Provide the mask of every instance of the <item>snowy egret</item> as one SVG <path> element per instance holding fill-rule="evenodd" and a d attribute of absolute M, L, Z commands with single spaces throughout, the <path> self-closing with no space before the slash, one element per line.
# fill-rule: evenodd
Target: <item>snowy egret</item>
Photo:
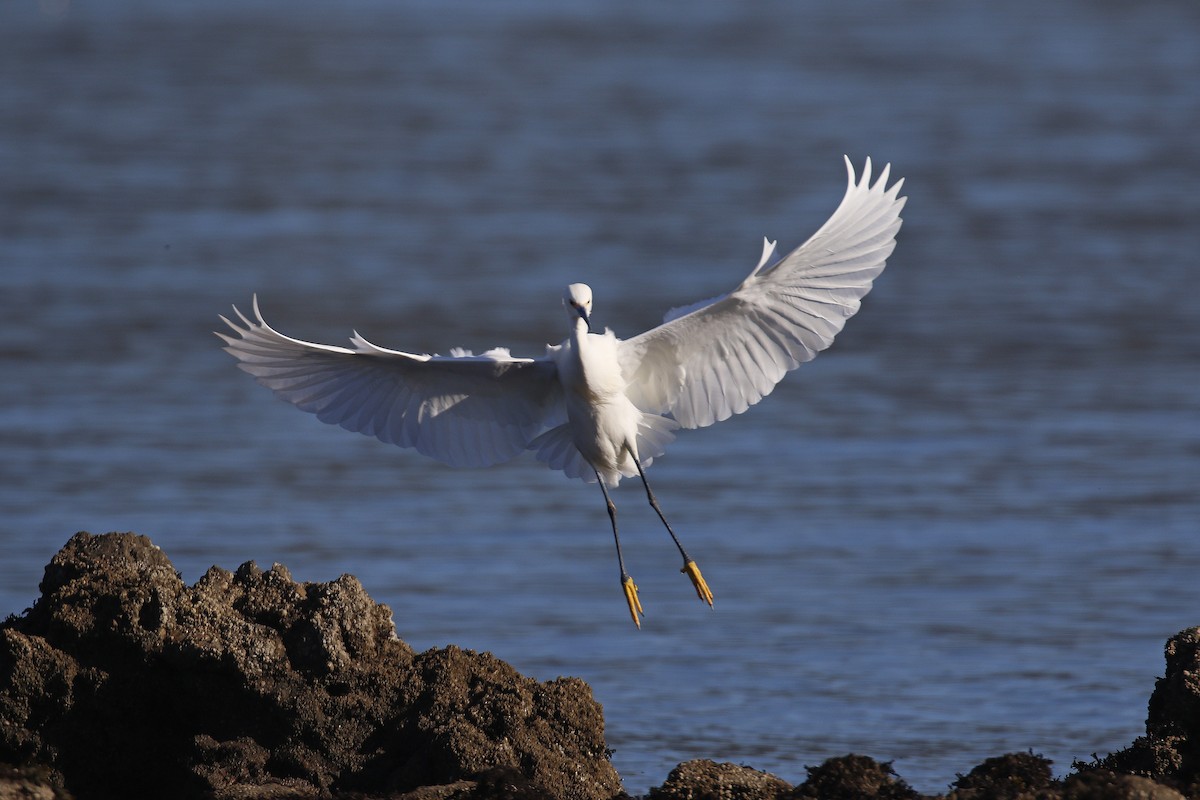
<path fill-rule="evenodd" d="M 252 321 L 234 307 L 241 324 L 220 317 L 237 336 L 218 333 L 242 368 L 279 397 L 327 422 L 423 453 L 452 466 L 486 466 L 511 459 L 527 449 L 552 468 L 601 487 L 612 526 L 622 586 L 630 613 L 639 628 L 642 609 L 637 588 L 624 565 L 616 523 L 616 509 L 608 491 L 624 477 L 640 476 L 650 504 L 671 535 L 698 596 L 711 607 L 714 598 L 694 560 L 688 556 L 650 489 L 644 471 L 674 438 L 676 429 L 704 427 L 742 412 L 771 392 L 784 375 L 829 346 L 870 288 L 894 248 L 905 198 L 898 197 L 903 180 L 887 186 L 890 164 L 872 185 L 869 158 L 859 179 L 847 157 L 848 186 L 839 207 L 811 239 L 771 264 L 776 242 L 765 241 L 760 261 L 730 293 L 667 312 L 663 324 L 627 340 L 591 332 L 592 291 L 582 282 L 568 285 L 562 300 L 570 321 L 570 336 L 539 358 L 517 358 L 501 347 L 477 355 L 455 348 L 448 357 L 414 354 L 377 347 L 354 332 L 349 348 L 310 343 L 284 336 L 267 325 L 254 297 Z"/>

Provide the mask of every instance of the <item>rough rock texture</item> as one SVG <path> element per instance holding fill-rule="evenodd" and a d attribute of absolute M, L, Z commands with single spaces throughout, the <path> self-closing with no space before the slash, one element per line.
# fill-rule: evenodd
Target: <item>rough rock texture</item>
<path fill-rule="evenodd" d="M 988 759 L 957 780 L 950 795 L 951 800 L 1033 800 L 1049 796 L 1047 792 L 1053 786 L 1052 763 L 1044 757 L 1031 754 L 1007 754 Z"/>
<path fill-rule="evenodd" d="M 1127 774 L 1119 774 L 1104 770 L 1090 770 L 1067 778 L 1062 784 L 1060 797 L 1064 800 L 1184 800 L 1183 796 L 1177 791 L 1145 777 Z"/>
<path fill-rule="evenodd" d="M 252 797 L 311 797 L 334 792 L 399 793 L 440 785 L 440 796 L 541 796 L 588 800 L 613 797 L 622 788 L 605 750 L 602 713 L 584 682 L 569 678 L 538 684 L 492 656 L 453 648 L 417 654 L 395 636 L 389 609 L 373 602 L 353 576 L 322 584 L 298 584 L 281 565 L 264 572 L 249 562 L 233 573 L 213 567 L 193 587 L 185 585 L 166 556 L 145 537 L 129 534 L 81 535 L 74 536 L 46 568 L 41 597 L 27 615 L 0 624 L 0 763 L 43 766 L 77 798 L 152 796 L 237 798 Z"/>
<path fill-rule="evenodd" d="M 775 800 L 790 797 L 792 788 L 790 784 L 771 774 L 727 762 L 718 764 L 708 760 L 695 760 L 679 764 L 670 774 L 666 782 L 661 786 L 650 790 L 649 800 Z"/>
<path fill-rule="evenodd" d="M 0 799 L 92 800 L 119 797 L 214 798 L 218 800 L 337 798 L 411 800 L 604 800 L 624 796 L 604 746 L 602 713 L 585 683 L 572 678 L 540 683 L 522 676 L 496 657 L 450 647 L 417 654 L 396 637 L 388 608 L 374 603 L 350 575 L 329 583 L 298 584 L 281 565 L 264 572 L 249 562 L 233 573 L 213 567 L 193 587 L 184 584 L 165 555 L 144 536 L 77 534 L 46 567 L 41 596 L 27 615 L 0 623 Z M 1173 636 L 1166 646 L 1166 671 L 1150 699 L 1147 732 L 1126 749 L 1090 763 L 1075 763 L 1075 774 L 1055 780 L 1049 760 L 1028 752 L 992 757 L 956 780 L 945 800 L 1200 800 L 1200 631 L 1198 627 Z M 918 800 L 920 796 L 886 764 L 853 753 L 807 768 L 807 779 L 797 786 L 746 766 L 702 760 L 681 763 L 649 796 L 654 800 Z"/>
<path fill-rule="evenodd" d="M 798 789 L 795 796 L 799 798 L 818 798 L 822 800 L 855 800 L 859 798 L 879 798 L 883 800 L 908 800 L 919 797 L 905 782 L 897 777 L 890 763 L 880 763 L 866 756 L 851 754 L 843 757 L 829 759 L 819 766 L 807 768 L 808 778 Z"/>
<path fill-rule="evenodd" d="M 1075 773 L 1061 780 L 1054 779 L 1050 760 L 1030 753 L 1014 753 L 988 759 L 950 786 L 947 800 L 1181 800 L 1185 797 L 1200 799 L 1200 627 L 1181 632 L 1167 642 L 1165 676 L 1158 680 L 1150 700 L 1146 735 L 1135 740 L 1128 748 L 1091 763 L 1075 763 Z M 876 798 L 907 800 L 922 797 L 896 776 L 890 765 L 859 755 L 847 755 L 808 769 L 808 780 L 793 788 L 782 780 L 746 767 L 700 760 L 681 764 L 661 787 L 651 790 L 651 800 L 704 800 L 726 798 L 774 800 Z"/>
<path fill-rule="evenodd" d="M 0 764 L 0 800 L 70 800 L 70 795 L 46 767 L 33 767 L 17 768 Z"/>
<path fill-rule="evenodd" d="M 1143 776 L 1174 787 L 1189 796 L 1200 796 L 1200 628 L 1190 628 L 1170 638 L 1165 647 L 1166 670 L 1164 676 L 1158 680 L 1150 699 L 1146 727 L 1146 735 L 1138 738 L 1127 748 L 1100 760 L 1096 766 L 1116 772 Z"/>

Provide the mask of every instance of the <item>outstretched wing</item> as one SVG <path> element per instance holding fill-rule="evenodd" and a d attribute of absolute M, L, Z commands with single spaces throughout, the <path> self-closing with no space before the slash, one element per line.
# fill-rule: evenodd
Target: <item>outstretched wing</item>
<path fill-rule="evenodd" d="M 283 336 L 265 323 L 254 297 L 254 322 L 234 308 L 241 324 L 220 317 L 237 335 L 217 334 L 227 345 L 224 349 L 240 361 L 238 366 L 285 400 L 327 422 L 404 447 L 409 447 L 452 466 L 486 466 L 516 457 L 548 425 L 561 416 L 561 394 L 553 360 L 511 358 L 505 350 L 494 350 L 479 356 L 463 355 L 448 357 L 409 354 L 372 345 L 356 333 L 351 341 L 353 349 L 311 343 Z"/>
<path fill-rule="evenodd" d="M 664 324 L 621 343 L 619 352 L 630 398 L 643 412 L 671 414 L 685 429 L 703 427 L 742 412 L 771 392 L 786 372 L 810 360 L 830 345 L 849 317 L 853 315 L 894 248 L 905 198 L 897 196 L 903 180 L 888 188 L 889 164 L 872 186 L 869 158 L 859 181 L 847 157 L 848 186 L 841 203 L 829 220 L 805 243 L 764 270 L 774 247 L 769 243 L 758 266 L 730 293 L 702 304 L 669 312 Z"/>

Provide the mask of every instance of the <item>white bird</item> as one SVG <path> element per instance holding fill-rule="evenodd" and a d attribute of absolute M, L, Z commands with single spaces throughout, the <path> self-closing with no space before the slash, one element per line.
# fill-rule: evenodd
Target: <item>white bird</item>
<path fill-rule="evenodd" d="M 859 180 L 847 157 L 848 186 L 841 203 L 825 224 L 801 246 L 771 264 L 776 242 L 764 241 L 762 256 L 752 271 L 728 294 L 667 312 L 662 324 L 627 340 L 591 332 L 592 291 L 585 283 L 568 285 L 562 299 L 570 320 L 570 337 L 538 358 L 517 358 L 501 347 L 476 355 L 455 348 L 448 357 L 407 353 L 375 346 L 355 332 L 349 348 L 310 343 L 281 335 L 266 324 L 254 297 L 252 321 L 233 308 L 242 325 L 221 317 L 237 336 L 218 333 L 242 368 L 283 399 L 327 422 L 417 451 L 452 466 L 487 466 L 508 460 L 526 450 L 569 477 L 600 483 L 612 525 L 623 589 L 633 621 L 640 627 L 641 605 L 636 586 L 624 566 L 616 524 L 616 510 L 608 491 L 624 477 L 640 476 L 650 503 L 674 540 L 698 596 L 711 607 L 713 596 L 694 561 L 689 557 L 659 507 L 643 472 L 682 428 L 700 428 L 742 412 L 771 392 L 784 375 L 828 347 L 871 287 L 894 248 L 905 198 L 898 196 L 903 179 L 888 187 L 889 164 L 872 185 L 870 158 Z"/>

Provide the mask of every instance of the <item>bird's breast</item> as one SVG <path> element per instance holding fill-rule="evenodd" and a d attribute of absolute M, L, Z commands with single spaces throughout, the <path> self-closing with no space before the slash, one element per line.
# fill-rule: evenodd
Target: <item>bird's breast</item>
<path fill-rule="evenodd" d="M 585 334 L 573 334 L 559 351 L 556 357 L 559 379 L 565 394 L 589 403 L 599 403 L 610 397 L 623 392 L 624 386 L 617 354 L 616 340 L 610 331 L 603 335 Z"/>

